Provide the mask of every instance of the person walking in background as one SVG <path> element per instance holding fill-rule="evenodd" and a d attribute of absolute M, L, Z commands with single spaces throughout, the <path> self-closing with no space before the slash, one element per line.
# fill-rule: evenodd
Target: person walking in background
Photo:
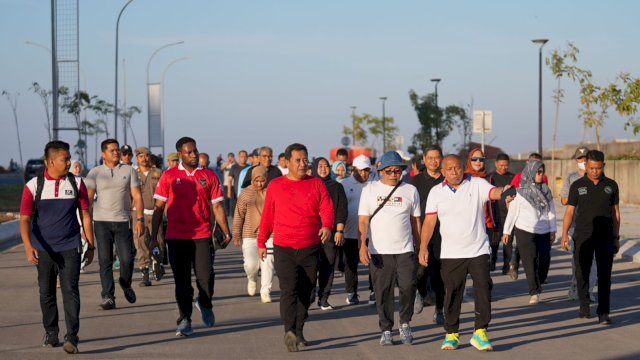
<path fill-rule="evenodd" d="M 492 253 L 491 256 L 491 269 L 495 269 L 498 256 L 498 252 L 503 235 L 504 223 L 507 216 L 507 207 L 505 199 L 501 199 L 492 203 L 493 218 L 496 226 L 492 233 L 491 244 Z M 494 186 L 503 187 L 512 183 L 514 174 L 509 171 L 510 159 L 507 154 L 502 153 L 497 155 L 495 162 L 495 171 L 489 175 L 488 181 Z M 509 266 L 513 250 L 512 241 L 503 244 L 503 259 L 502 274 L 507 275 L 509 271 Z"/>
<path fill-rule="evenodd" d="M 595 252 L 598 276 L 598 304 L 597 308 L 598 322 L 604 325 L 611 325 L 610 311 L 611 275 L 614 256 L 620 248 L 619 237 L 620 224 L 619 193 L 618 183 L 604 175 L 605 157 L 601 151 L 591 150 L 586 153 L 586 174 L 571 185 L 563 225 L 562 246 L 566 251 L 570 246 L 569 230 L 573 223 L 574 215 L 576 224 L 573 239 L 575 247 L 574 254 L 574 260 L 576 264 L 576 274 L 577 286 L 580 304 L 579 318 L 590 318 L 590 302 L 588 291 L 592 260 Z"/>
<path fill-rule="evenodd" d="M 95 236 L 97 240 L 102 290 L 101 295 L 102 301 L 98 308 L 104 310 L 116 309 L 114 280 L 112 267 L 113 261 L 113 249 L 115 244 L 121 264 L 120 268 L 119 283 L 124 293 L 125 299 L 130 303 L 136 303 L 136 295 L 131 286 L 134 263 L 133 250 L 133 234 L 131 228 L 131 210 L 135 208 L 134 232 L 136 236 L 142 236 L 144 229 L 143 203 L 139 180 L 136 171 L 130 166 L 120 162 L 120 151 L 118 141 L 114 139 L 106 139 L 101 143 L 102 154 L 104 161 L 103 165 L 91 169 L 86 178 L 89 200 L 93 206 L 93 215 Z"/>
<path fill-rule="evenodd" d="M 278 156 L 278 164 L 277 166 L 280 171 L 281 171 L 282 175 L 287 175 L 288 171 L 288 169 L 286 166 L 286 160 L 285 155 L 284 153 L 280 153 Z"/>
<path fill-rule="evenodd" d="M 307 149 L 303 144 L 295 143 L 288 146 L 285 152 L 289 173 L 272 181 L 268 188 L 258 234 L 258 246 L 261 259 L 267 259 L 267 242 L 273 233 L 274 249 L 274 264 L 278 276 L 281 293 L 280 302 L 280 315 L 284 325 L 284 344 L 288 352 L 294 352 L 307 345 L 303 331 L 310 303 L 310 295 L 316 281 L 318 255 L 321 244 L 329 240 L 334 223 L 334 210 L 331 198 L 322 180 L 305 175 L 309 166 Z"/>
<path fill-rule="evenodd" d="M 412 344 L 413 338 L 410 324 L 413 314 L 416 289 L 416 261 L 415 250 L 420 238 L 420 198 L 417 190 L 413 185 L 401 182 L 402 171 L 407 167 L 398 153 L 390 150 L 381 157 L 380 173 L 381 179 L 366 185 L 362 192 L 359 206 L 360 260 L 369 268 L 376 296 L 376 305 L 379 321 L 379 325 L 381 332 L 380 345 L 393 345 L 392 331 L 394 323 L 394 291 L 397 283 L 399 290 L 399 330 L 401 342 L 405 344 Z"/>
<path fill-rule="evenodd" d="M 212 301 L 214 289 L 213 267 L 211 250 L 212 228 L 212 215 L 224 234 L 226 244 L 231 241 L 227 219 L 222 203 L 223 199 L 222 187 L 213 171 L 199 166 L 199 153 L 194 138 L 182 137 L 176 143 L 176 149 L 180 155 L 181 161 L 179 166 L 166 171 L 160 179 L 154 195 L 155 205 L 152 222 L 152 242 L 157 239 L 165 207 L 166 205 L 168 224 L 165 238 L 168 245 L 170 262 L 175 284 L 175 296 L 179 311 L 176 336 L 188 336 L 192 334 L 191 317 L 194 303 L 201 313 L 202 320 L 205 326 L 212 327 L 215 322 Z M 193 268 L 199 293 L 194 302 L 194 292 L 191 282 L 191 272 Z"/>
<path fill-rule="evenodd" d="M 80 210 L 77 211 L 77 216 L 79 224 L 81 224 L 81 230 L 80 232 L 82 244 L 82 252 L 81 256 L 82 262 L 80 268 L 80 272 L 81 274 L 85 272 L 85 269 L 88 265 L 86 258 L 86 253 L 89 247 L 89 245 L 83 226 L 82 215 Z M 75 177 L 77 185 L 83 180 L 82 174 L 83 170 L 83 165 L 81 160 L 77 159 L 73 159 L 71 162 L 71 166 L 69 170 Z"/>
<path fill-rule="evenodd" d="M 235 214 L 236 205 L 238 198 L 239 176 L 241 171 L 247 167 L 248 153 L 244 150 L 240 150 L 238 153 L 238 162 L 234 163 L 231 167 L 229 171 L 229 177 L 228 181 L 230 185 L 227 189 L 227 196 L 230 200 L 230 204 L 231 214 Z"/>
<path fill-rule="evenodd" d="M 79 283 L 80 267 L 81 261 L 91 264 L 95 249 L 87 188 L 82 180 L 69 173 L 70 161 L 69 145 L 61 141 L 52 141 L 46 144 L 44 151 L 45 171 L 26 183 L 23 191 L 20 215 L 20 232 L 28 262 L 37 267 L 37 272 L 43 325 L 45 332 L 43 347 L 58 347 L 59 322 L 56 289 L 56 278 L 60 277 L 61 290 L 64 307 L 65 320 L 67 333 L 64 338 L 64 351 L 70 354 L 78 353 L 80 304 Z M 81 212 L 82 226 L 86 232 L 87 250 L 81 260 L 81 227 L 75 214 Z"/>
<path fill-rule="evenodd" d="M 167 156 L 167 165 L 168 169 L 170 169 L 174 167 L 177 167 L 179 163 L 179 158 L 178 153 L 169 153 Z"/>
<path fill-rule="evenodd" d="M 249 186 L 251 182 L 251 174 L 252 168 L 258 165 L 262 165 L 266 169 L 267 183 L 267 187 L 272 180 L 282 176 L 282 174 L 278 168 L 272 164 L 273 156 L 273 150 L 267 146 L 262 146 L 258 151 L 258 164 L 248 169 L 245 177 L 241 186 L 243 189 Z"/>
<path fill-rule="evenodd" d="M 328 300 L 331 293 L 331 289 L 333 285 L 336 261 L 338 257 L 338 248 L 343 246 L 344 242 L 344 229 L 348 214 L 347 201 L 346 195 L 343 186 L 332 178 L 331 173 L 331 168 L 327 159 L 320 157 L 315 159 L 312 164 L 312 176 L 319 178 L 323 181 L 327 189 L 332 200 L 335 219 L 332 231 L 334 236 L 323 243 L 319 252 L 318 271 L 318 283 L 319 283 L 317 295 L 318 301 L 318 306 L 323 310 L 332 310 L 333 308 Z M 315 285 L 311 295 L 311 304 L 315 301 L 316 294 Z"/>
<path fill-rule="evenodd" d="M 519 250 L 527 280 L 530 298 L 529 305 L 535 305 L 539 303 L 542 290 L 541 284 L 545 283 L 550 264 L 550 247 L 555 238 L 556 230 L 556 222 L 555 207 L 552 193 L 548 186 L 542 182 L 545 171 L 545 165 L 539 160 L 528 161 L 522 173 L 520 187 L 515 198 L 510 204 L 508 213 L 505 220 L 502 240 L 506 246 L 511 240 L 510 234 L 514 232 L 518 242 Z"/>
<path fill-rule="evenodd" d="M 261 286 L 260 293 L 262 303 L 272 303 L 271 293 L 274 270 L 273 247 L 273 238 L 269 238 L 266 243 L 267 255 L 263 262 L 258 253 L 257 237 L 266 197 L 266 169 L 260 165 L 252 170 L 252 185 L 242 192 L 236 205 L 236 212 L 233 218 L 233 237 L 235 246 L 241 246 L 243 255 L 244 269 L 247 276 L 247 292 L 249 296 L 255 296 L 257 288 L 257 280 L 258 270 L 261 274 Z"/>

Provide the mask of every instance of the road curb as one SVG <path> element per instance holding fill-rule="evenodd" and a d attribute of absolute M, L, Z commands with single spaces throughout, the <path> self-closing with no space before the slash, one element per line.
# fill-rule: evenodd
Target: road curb
<path fill-rule="evenodd" d="M 620 249 L 616 257 L 631 262 L 640 264 L 640 243 L 635 241 L 625 240 L 621 242 Z"/>
<path fill-rule="evenodd" d="M 0 224 L 0 251 L 3 251 L 16 245 L 20 243 L 21 240 L 20 235 L 20 220 L 12 220 Z"/>

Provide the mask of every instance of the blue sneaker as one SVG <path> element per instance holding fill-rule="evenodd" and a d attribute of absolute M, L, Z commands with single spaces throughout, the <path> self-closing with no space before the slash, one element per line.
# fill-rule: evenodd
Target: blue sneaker
<path fill-rule="evenodd" d="M 209 327 L 213 327 L 215 323 L 215 316 L 212 309 L 208 309 L 203 307 L 199 304 L 199 297 L 196 297 L 194 301 L 195 306 L 201 313 L 201 317 L 203 322 L 205 326 Z"/>
<path fill-rule="evenodd" d="M 441 347 L 442 350 L 454 350 L 458 347 L 459 343 L 459 337 L 460 337 L 459 333 L 447 333 Z"/>
<path fill-rule="evenodd" d="M 113 269 L 115 270 L 119 270 L 120 268 L 120 259 L 118 258 L 117 257 L 113 263 Z"/>
<path fill-rule="evenodd" d="M 182 320 L 178 326 L 176 333 L 176 336 L 188 336 L 192 334 L 193 332 L 191 325 L 191 321 L 190 321 L 185 318 L 185 319 Z"/>
<path fill-rule="evenodd" d="M 470 343 L 472 345 L 477 349 L 483 351 L 492 351 L 493 349 L 491 342 L 487 335 L 486 329 L 479 329 L 475 331 Z"/>

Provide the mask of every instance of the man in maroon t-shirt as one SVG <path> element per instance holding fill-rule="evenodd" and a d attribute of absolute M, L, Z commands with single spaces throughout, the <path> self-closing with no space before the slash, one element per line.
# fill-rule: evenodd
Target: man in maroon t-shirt
<path fill-rule="evenodd" d="M 316 277 L 317 258 L 320 245 L 329 239 L 334 225 L 334 213 L 332 200 L 325 185 L 321 179 L 307 176 L 306 172 L 309 165 L 307 148 L 303 145 L 295 143 L 285 149 L 285 156 L 289 173 L 273 180 L 268 187 L 257 240 L 260 258 L 264 260 L 267 255 L 266 242 L 273 233 L 274 241 L 274 266 L 278 275 L 281 292 L 280 303 L 280 313 L 285 329 L 284 344 L 289 352 L 298 351 L 299 347 L 307 345 L 303 333 L 304 322 L 307 318 L 311 292 L 315 285 Z"/>
<path fill-rule="evenodd" d="M 211 299 L 213 292 L 214 280 L 212 272 L 211 247 L 212 228 L 211 217 L 212 213 L 226 236 L 227 243 L 231 240 L 227 219 L 223 205 L 223 192 L 217 177 L 212 171 L 198 166 L 199 154 L 194 138 L 184 137 L 177 140 L 176 147 L 181 160 L 179 165 L 166 171 L 160 179 L 154 195 L 155 205 L 152 223 L 152 240 L 156 239 L 166 204 L 168 225 L 165 237 L 169 252 L 169 258 L 175 282 L 175 295 L 179 310 L 177 336 L 187 336 L 192 333 L 191 320 L 194 290 L 191 284 L 191 268 L 194 268 L 199 294 L 194 304 L 201 312 L 203 324 L 211 328 L 215 322 Z"/>

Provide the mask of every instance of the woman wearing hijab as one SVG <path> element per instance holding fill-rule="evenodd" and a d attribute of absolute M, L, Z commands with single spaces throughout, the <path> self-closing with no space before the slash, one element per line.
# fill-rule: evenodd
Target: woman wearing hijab
<path fill-rule="evenodd" d="M 82 161 L 78 159 L 71 160 L 71 165 L 69 170 L 76 178 L 76 183 L 80 185 L 80 179 L 82 179 L 83 165 Z M 81 225 L 82 254 L 80 259 L 85 259 L 85 253 L 89 246 L 84 233 L 84 230 Z M 82 261 L 80 269 L 80 273 L 84 273 L 87 265 L 86 261 Z M 79 210 L 77 212 L 78 221 L 82 226 L 82 223 Z"/>
<path fill-rule="evenodd" d="M 545 170 L 544 164 L 538 160 L 528 161 L 522 173 L 521 185 L 514 200 L 510 204 L 504 227 L 503 242 L 508 245 L 510 235 L 513 229 L 518 242 L 518 246 L 528 284 L 530 297 L 529 304 L 534 305 L 540 302 L 541 284 L 545 282 L 550 264 L 550 248 L 556 233 L 556 222 L 555 207 L 551 191 L 543 181 Z"/>
<path fill-rule="evenodd" d="M 332 178 L 332 170 L 327 159 L 321 157 L 313 160 L 312 169 L 313 176 L 323 180 L 331 197 L 333 203 L 335 216 L 335 223 L 333 231 L 334 237 L 323 243 L 319 253 L 318 270 L 318 306 L 323 310 L 331 310 L 333 308 L 328 301 L 333 283 L 334 275 L 334 269 L 337 256 L 337 247 L 343 246 L 344 240 L 344 235 L 343 233 L 346 222 L 348 210 L 346 194 L 342 185 Z M 316 292 L 314 288 L 311 297 L 311 304 L 315 301 Z"/>
<path fill-rule="evenodd" d="M 340 182 L 345 178 L 346 174 L 346 164 L 342 161 L 335 161 L 331 167 L 330 166 L 331 174 L 330 172 L 331 179 L 336 180 L 334 181 Z"/>
<path fill-rule="evenodd" d="M 253 168 L 251 175 L 251 185 L 243 190 L 237 200 L 233 222 L 233 233 L 234 245 L 242 247 L 244 263 L 244 269 L 248 279 L 247 290 L 248 296 L 255 296 L 257 288 L 257 278 L 258 270 L 261 270 L 261 288 L 260 293 L 262 303 L 272 303 L 270 295 L 274 270 L 273 245 L 273 237 L 266 242 L 267 250 L 267 258 L 262 262 L 259 257 L 257 242 L 257 236 L 260 222 L 262 215 L 266 193 L 267 169 L 263 166 L 259 165 Z"/>

